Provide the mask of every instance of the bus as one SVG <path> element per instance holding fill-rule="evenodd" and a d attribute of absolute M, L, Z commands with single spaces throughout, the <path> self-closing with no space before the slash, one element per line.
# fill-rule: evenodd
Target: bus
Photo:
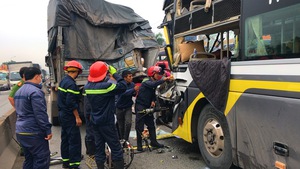
<path fill-rule="evenodd" d="M 212 169 L 227 169 L 233 165 L 246 169 L 260 168 L 292 169 L 300 167 L 300 148 L 299 144 L 300 136 L 300 113 L 299 109 L 300 105 L 300 0 L 165 0 L 163 7 L 165 14 L 163 22 L 160 26 L 164 31 L 166 43 L 165 49 L 170 67 L 175 79 L 175 83 L 164 85 L 167 89 L 158 88 L 157 92 L 160 106 L 170 108 L 161 117 L 163 122 L 171 125 L 173 134 L 191 143 L 198 143 L 201 154 L 208 167 Z M 196 36 L 193 41 L 185 37 Z"/>

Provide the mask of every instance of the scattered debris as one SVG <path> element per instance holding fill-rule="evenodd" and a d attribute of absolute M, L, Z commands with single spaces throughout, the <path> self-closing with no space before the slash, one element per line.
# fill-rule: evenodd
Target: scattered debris
<path fill-rule="evenodd" d="M 178 159 L 178 156 L 177 155 L 173 155 L 172 158 L 173 159 Z"/>
<path fill-rule="evenodd" d="M 158 154 L 165 153 L 165 150 L 160 148 L 161 149 L 157 149 L 156 152 Z"/>

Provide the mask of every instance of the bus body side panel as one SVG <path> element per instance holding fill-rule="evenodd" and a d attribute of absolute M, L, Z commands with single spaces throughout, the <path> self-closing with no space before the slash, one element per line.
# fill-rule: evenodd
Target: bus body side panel
<path fill-rule="evenodd" d="M 182 125 L 177 124 L 176 126 L 173 125 L 175 128 L 173 132 L 173 134 L 174 134 L 191 143 L 193 142 L 192 131 L 192 123 L 194 110 L 195 106 L 199 100 L 204 98 L 204 96 L 201 92 L 200 94 L 200 90 L 196 88 L 189 88 L 185 91 L 184 96 L 183 105 L 180 105 L 181 108 L 185 108 L 180 110 L 182 111 L 175 111 L 175 113 L 178 113 L 174 116 L 181 116 L 183 121 Z M 177 119 L 174 119 L 173 124 L 174 122 L 175 124 Z"/>
<path fill-rule="evenodd" d="M 234 164 L 236 165 L 238 164 L 237 153 L 237 139 L 236 127 L 237 129 L 236 122 L 236 110 L 234 106 L 234 105 L 238 99 L 241 95 L 241 93 L 229 92 L 228 94 L 228 98 L 225 111 L 224 114 L 225 114 L 229 130 L 231 140 L 232 150 L 232 159 Z"/>
<path fill-rule="evenodd" d="M 243 168 L 274 168 L 276 160 L 285 164 L 290 168 L 298 168 L 297 162 L 299 166 L 300 152 L 299 141 L 300 137 L 299 133 L 300 125 L 299 123 L 300 117 L 299 109 L 300 105 L 300 88 L 299 59 L 286 59 L 284 60 L 268 60 L 250 61 L 246 62 L 232 63 L 230 86 L 230 92 L 225 112 L 229 117 L 234 111 L 236 122 L 235 126 L 236 132 L 236 137 L 232 137 L 236 143 L 237 154 L 239 166 Z M 231 121 L 228 125 L 233 128 Z M 280 155 L 274 152 L 279 150 Z"/>
<path fill-rule="evenodd" d="M 237 130 L 237 145 L 239 161 L 241 162 L 240 166 L 247 168 L 251 166 L 258 166 L 258 168 L 273 168 L 276 160 L 287 164 L 288 168 L 298 168 L 297 162 L 300 158 L 300 150 L 299 143 L 300 137 L 299 133 L 300 125 L 300 113 L 299 111 L 300 103 L 299 99 L 270 96 L 256 94 L 244 93 L 236 103 L 234 107 L 238 113 L 236 114 Z M 273 145 L 286 145 L 287 147 L 282 146 L 288 151 L 287 156 L 275 154 Z"/>

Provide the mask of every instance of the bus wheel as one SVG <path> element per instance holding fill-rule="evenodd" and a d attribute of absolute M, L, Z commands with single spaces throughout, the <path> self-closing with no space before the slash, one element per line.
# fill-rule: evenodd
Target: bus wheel
<path fill-rule="evenodd" d="M 232 163 L 232 148 L 229 134 L 229 130 L 228 125 L 226 121 L 226 117 L 222 114 L 214 109 L 211 105 L 206 105 L 203 109 L 198 120 L 197 133 L 198 144 L 203 158 L 209 168 L 214 169 L 229 169 Z"/>

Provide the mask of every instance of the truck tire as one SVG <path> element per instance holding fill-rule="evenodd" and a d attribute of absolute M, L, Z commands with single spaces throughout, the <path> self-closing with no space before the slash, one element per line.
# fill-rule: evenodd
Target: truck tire
<path fill-rule="evenodd" d="M 228 125 L 226 119 L 224 115 L 217 111 L 210 105 L 206 105 L 201 112 L 198 120 L 197 131 L 197 136 L 199 148 L 203 158 L 206 163 L 210 169 L 229 169 L 232 164 L 232 148 L 230 138 Z"/>

